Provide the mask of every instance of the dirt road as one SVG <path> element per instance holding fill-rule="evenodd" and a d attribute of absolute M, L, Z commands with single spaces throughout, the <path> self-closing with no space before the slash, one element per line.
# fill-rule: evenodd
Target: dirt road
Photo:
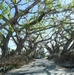
<path fill-rule="evenodd" d="M 46 59 L 36 59 L 35 61 L 27 65 L 25 65 L 18 69 L 13 70 L 5 74 L 6 75 L 74 75 L 74 70 L 70 70 L 63 68 L 60 67 L 56 65 L 53 61 L 49 61 Z"/>

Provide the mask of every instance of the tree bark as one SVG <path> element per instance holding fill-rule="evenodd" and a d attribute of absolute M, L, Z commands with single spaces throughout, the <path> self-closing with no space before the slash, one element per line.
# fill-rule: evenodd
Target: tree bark
<path fill-rule="evenodd" d="M 1 43 L 2 43 L 1 47 L 2 53 L 2 57 L 5 57 L 8 53 L 8 44 L 10 37 L 12 34 L 11 35 L 10 31 L 6 37 L 3 35 L 3 39 Z"/>
<path fill-rule="evenodd" d="M 68 47 L 72 41 L 72 39 L 68 39 L 66 43 L 62 52 L 61 51 L 61 56 L 68 51 L 69 51 L 68 48 Z"/>

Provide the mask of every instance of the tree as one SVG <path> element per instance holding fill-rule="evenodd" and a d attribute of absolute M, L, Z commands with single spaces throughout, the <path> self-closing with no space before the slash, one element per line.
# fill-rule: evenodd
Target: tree
<path fill-rule="evenodd" d="M 60 49 L 59 49 L 62 45 L 64 49 L 63 48 L 62 53 L 64 53 L 68 47 L 69 46 L 69 42 L 67 38 L 71 36 L 71 33 L 74 27 L 73 24 L 74 22 L 72 21 L 73 19 L 71 15 L 73 15 L 73 6 L 74 6 L 73 2 L 70 3 L 66 5 L 62 4 L 62 0 L 60 3 L 60 0 L 53 0 L 55 1 L 51 0 L 50 1 L 48 0 L 35 0 L 31 2 L 29 1 L 24 1 L 23 3 L 23 0 L 10 0 L 9 2 L 5 0 L 3 1 L 1 1 L 0 6 L 1 6 L 0 10 L 3 12 L 0 14 L 0 17 L 2 21 L 1 20 L 0 30 L 4 30 L 3 34 L 5 37 L 5 42 L 4 42 L 2 47 L 1 48 L 3 52 L 6 52 L 2 54 L 4 55 L 3 56 L 7 55 L 8 50 L 8 46 L 10 38 L 12 38 L 16 45 L 16 50 L 15 48 L 16 53 L 21 54 L 22 49 L 25 48 L 26 52 L 29 53 L 26 51 L 33 51 L 37 48 L 36 44 L 37 46 L 38 44 L 43 42 L 44 41 L 48 42 L 49 40 L 51 45 L 52 45 L 52 50 L 49 45 L 49 48 L 46 43 L 45 47 L 48 48 L 50 49 L 48 49 L 50 53 L 59 53 Z M 34 44 L 33 48 L 31 44 L 31 43 Z M 27 47 L 25 43 L 28 43 L 28 45 Z M 13 10 L 14 12 L 14 13 L 12 12 Z M 35 36 L 35 37 L 33 36 L 34 34 Z M 54 42 L 55 44 L 52 43 Z M 71 41 L 70 42 L 71 44 Z"/>

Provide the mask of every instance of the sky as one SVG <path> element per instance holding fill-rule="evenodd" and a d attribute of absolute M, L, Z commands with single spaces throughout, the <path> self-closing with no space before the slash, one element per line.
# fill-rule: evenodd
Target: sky
<path fill-rule="evenodd" d="M 12 49 L 16 49 L 16 47 L 15 43 L 11 40 L 10 39 L 8 46 L 8 47 Z M 67 4 L 71 2 L 71 0 L 62 0 L 62 4 Z M 20 9 L 27 8 L 28 5 L 24 6 L 19 6 Z M 27 0 L 22 0 L 21 4 L 22 3 L 23 3 Z M 34 10 L 38 9 L 37 8 L 37 7 L 38 6 L 34 7 Z M 9 0 L 5 0 L 9 2 L 11 1 Z M 14 10 L 15 9 L 13 9 L 12 14 Z"/>
<path fill-rule="evenodd" d="M 10 40 L 8 46 L 8 47 L 12 49 L 16 49 L 16 45 L 15 44 L 12 40 Z M 32 4 L 33 3 L 29 3 L 24 6 L 18 6 L 18 8 L 22 9 L 26 9 L 28 6 Z M 32 11 L 36 11 L 37 9 L 37 4 L 33 9 Z M 26 2 L 26 0 L 22 0 L 20 4 L 22 4 Z M 32 15 L 28 15 L 28 18 L 32 17 L 30 16 Z M 12 14 L 13 12 L 15 10 L 12 10 Z M 10 0 L 6 0 L 8 1 Z M 23 21 L 23 20 L 22 19 L 22 21 Z"/>
<path fill-rule="evenodd" d="M 11 49 L 16 49 L 15 43 L 12 40 L 9 41 L 9 44 L 8 47 L 10 47 Z M 65 4 L 66 5 L 66 4 L 69 4 L 71 2 L 71 0 L 62 0 L 62 4 Z M 20 7 L 20 9 L 23 9 L 25 7 L 26 8 L 27 5 L 25 6 L 24 7 L 23 6 Z M 23 3 L 24 2 L 24 0 L 22 0 L 22 2 L 21 3 Z M 37 7 L 34 8 L 35 10 Z M 8 0 L 9 1 L 9 0 Z M 22 7 L 23 7 L 23 8 Z"/>

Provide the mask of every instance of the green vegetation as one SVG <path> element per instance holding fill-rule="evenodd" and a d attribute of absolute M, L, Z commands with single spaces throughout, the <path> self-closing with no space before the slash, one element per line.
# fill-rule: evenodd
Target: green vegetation
<path fill-rule="evenodd" d="M 23 2 L 23 0 L 11 0 L 9 1 L 5 0 L 1 0 L 0 3 L 0 46 L 2 55 L 1 56 L 1 62 L 5 62 L 6 65 L 6 61 L 14 61 L 12 64 L 11 62 L 10 67 L 13 63 L 16 64 L 15 62 L 25 61 L 22 63 L 21 63 L 22 65 L 29 62 L 34 59 L 36 59 L 39 55 L 43 58 L 45 55 L 45 49 L 50 54 L 49 59 L 54 59 L 55 62 L 60 63 L 66 63 L 64 61 L 70 62 L 70 63 L 68 64 L 73 63 L 74 59 L 74 53 L 70 54 L 72 53 L 69 52 L 74 51 L 74 17 L 74 0 L 73 0 L 66 4 L 66 1 L 64 0 L 64 4 L 62 1 L 63 0 L 32 0 L 34 1 L 27 0 Z M 14 49 L 16 50 L 11 50 L 11 49 L 8 45 L 10 40 L 15 43 L 16 48 Z M 68 60 L 64 57 L 67 57 L 71 59 L 69 60 Z M 69 53 L 68 54 L 68 55 L 65 54 Z M 8 60 L 11 59 L 13 60 Z M 65 60 L 63 61 L 61 60 Z M 8 62 L 7 64 L 9 64 Z M 6 60 L 3 60 L 4 59 Z"/>

